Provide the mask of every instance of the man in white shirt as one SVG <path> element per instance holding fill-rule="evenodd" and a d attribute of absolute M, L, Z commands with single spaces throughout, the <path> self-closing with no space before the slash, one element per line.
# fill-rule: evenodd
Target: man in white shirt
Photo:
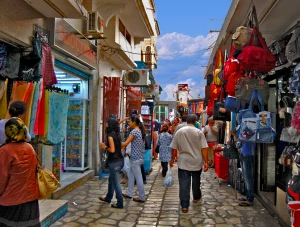
<path fill-rule="evenodd" d="M 173 150 L 178 150 L 179 155 L 178 162 L 178 173 L 180 193 L 179 193 L 182 210 L 183 214 L 184 213 L 188 212 L 189 202 L 190 204 L 190 199 L 191 177 L 192 177 L 193 202 L 196 203 L 201 199 L 201 194 L 200 183 L 201 178 L 202 166 L 205 173 L 208 169 L 208 165 L 207 144 L 206 139 L 202 131 L 198 129 L 194 126 L 196 122 L 197 117 L 193 114 L 187 116 L 187 126 L 182 128 L 177 131 L 172 142 L 170 146 Z"/>

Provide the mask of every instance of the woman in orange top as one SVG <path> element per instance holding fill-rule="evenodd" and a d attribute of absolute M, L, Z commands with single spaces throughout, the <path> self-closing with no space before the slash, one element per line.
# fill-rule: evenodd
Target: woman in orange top
<path fill-rule="evenodd" d="M 23 121 L 19 118 L 13 117 L 6 122 L 5 127 L 6 141 L 0 148 L 0 222 L 0 226 L 12 226 L 12 222 L 14 226 L 38 227 L 40 226 L 39 215 L 39 207 L 38 200 L 39 194 L 36 176 L 37 160 L 36 154 L 32 146 L 25 142 L 27 131 Z"/>

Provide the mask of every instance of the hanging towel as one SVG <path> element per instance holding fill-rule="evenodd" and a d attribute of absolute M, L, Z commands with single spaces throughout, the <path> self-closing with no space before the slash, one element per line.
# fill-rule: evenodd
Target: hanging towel
<path fill-rule="evenodd" d="M 34 133 L 35 135 L 44 136 L 44 128 L 45 110 L 45 96 L 43 79 L 41 79 L 40 87 L 39 92 L 39 97 L 37 106 L 36 117 L 34 125 Z"/>
<path fill-rule="evenodd" d="M 45 127 L 44 131 L 44 133 L 45 131 L 44 136 L 46 140 L 48 135 L 49 119 L 49 108 L 50 102 L 49 104 L 50 97 L 50 93 L 53 93 L 48 90 L 45 90 L 45 114 L 44 129 Z"/>
<path fill-rule="evenodd" d="M 24 117 L 24 122 L 27 127 L 28 131 L 30 130 L 30 122 L 32 111 L 32 104 L 35 90 L 36 84 L 31 82 L 32 86 L 30 86 L 26 95 L 23 101 L 26 103 L 27 107 L 27 111 Z"/>
<path fill-rule="evenodd" d="M 15 101 L 23 101 L 25 97 L 30 86 L 32 86 L 32 84 L 27 82 L 17 81 L 16 80 L 13 84 L 12 94 L 9 103 L 9 107 L 11 103 Z M 5 119 L 6 118 L 10 118 L 9 112 L 9 108 L 8 108 Z M 24 119 L 25 118 L 21 119 L 24 120 Z"/>
<path fill-rule="evenodd" d="M 3 94 L 0 100 L 0 119 L 4 119 L 6 117 L 7 107 L 7 85 L 8 81 L 6 78 L 4 89 Z"/>
<path fill-rule="evenodd" d="M 39 98 L 40 88 L 40 82 L 37 82 L 36 86 L 35 86 L 33 99 L 31 109 L 30 124 L 29 131 L 32 139 L 33 138 L 35 137 L 34 130 L 34 124 L 36 119 L 37 109 L 38 102 Z"/>
<path fill-rule="evenodd" d="M 65 139 L 67 127 L 67 116 L 69 104 L 69 95 L 53 92 L 50 93 L 49 106 L 49 120 L 48 135 L 47 140 L 53 144 L 57 144 L 61 142 Z"/>
<path fill-rule="evenodd" d="M 57 79 L 55 73 L 52 58 L 51 47 L 47 44 L 43 43 L 42 48 L 42 75 L 44 83 L 45 86 L 49 86 L 53 85 L 57 83 Z"/>

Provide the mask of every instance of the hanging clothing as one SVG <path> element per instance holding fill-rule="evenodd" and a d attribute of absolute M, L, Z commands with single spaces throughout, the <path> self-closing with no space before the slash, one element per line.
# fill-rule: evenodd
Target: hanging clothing
<path fill-rule="evenodd" d="M 49 104 L 50 98 L 50 93 L 53 93 L 48 90 L 45 90 L 45 119 L 44 123 L 45 131 L 44 136 L 46 141 L 47 136 L 48 136 L 49 120 L 49 108 L 50 102 Z M 50 126 L 51 128 L 51 125 Z"/>
<path fill-rule="evenodd" d="M 0 107 L 1 105 L 0 112 L 0 119 L 1 119 L 5 118 L 7 110 L 7 86 L 8 80 L 6 79 L 4 87 L 4 89 L 2 97 L 0 99 Z"/>
<path fill-rule="evenodd" d="M 29 131 L 32 138 L 36 137 L 35 136 L 34 131 L 34 125 L 36 118 L 38 101 L 39 97 L 40 86 L 40 82 L 37 82 L 35 86 L 33 98 L 32 100 L 31 111 Z"/>
<path fill-rule="evenodd" d="M 5 67 L 7 58 L 7 47 L 5 43 L 1 42 L 0 43 L 0 70 L 1 70 Z"/>
<path fill-rule="evenodd" d="M 67 126 L 67 116 L 69 104 L 69 97 L 68 95 L 54 92 L 50 92 L 49 105 L 49 120 L 48 135 L 47 140 L 53 144 L 57 144 L 63 141 L 65 138 Z"/>
<path fill-rule="evenodd" d="M 18 77 L 19 71 L 21 54 L 19 50 L 16 48 L 10 46 L 9 45 L 7 49 L 8 51 L 7 58 L 5 66 L 1 71 L 0 69 L 0 75 L 6 78 L 9 78 L 14 79 Z"/>
<path fill-rule="evenodd" d="M 10 100 L 9 105 L 10 107 L 10 104 L 16 101 L 23 101 L 26 95 L 28 90 L 32 84 L 27 82 L 17 81 L 16 80 L 13 84 L 12 94 Z M 6 117 L 7 119 L 10 118 L 9 112 L 7 110 Z"/>
<path fill-rule="evenodd" d="M 44 134 L 44 130 L 45 112 L 45 95 L 43 79 L 41 79 L 40 87 L 39 92 L 39 97 L 37 106 L 36 117 L 34 125 L 34 131 L 33 131 L 35 135 L 43 136 Z"/>
<path fill-rule="evenodd" d="M 36 84 L 34 83 L 29 83 L 31 84 L 24 98 L 23 102 L 25 102 L 27 106 L 28 107 L 26 112 L 24 116 L 24 122 L 28 129 L 30 130 L 30 123 L 31 113 L 32 109 L 31 109 L 33 98 L 35 88 Z"/>
<path fill-rule="evenodd" d="M 46 86 L 50 86 L 56 84 L 57 84 L 57 80 L 54 69 L 52 58 L 51 47 L 47 44 L 43 43 L 42 48 L 42 75 L 45 87 Z"/>
<path fill-rule="evenodd" d="M 38 56 L 41 59 L 42 59 L 42 42 L 40 40 L 36 39 L 34 39 L 32 43 L 32 46 L 34 54 Z M 42 75 L 41 76 L 42 70 L 42 60 L 41 60 L 40 60 L 39 64 L 34 71 L 34 79 L 35 81 L 39 81 L 41 79 Z"/>

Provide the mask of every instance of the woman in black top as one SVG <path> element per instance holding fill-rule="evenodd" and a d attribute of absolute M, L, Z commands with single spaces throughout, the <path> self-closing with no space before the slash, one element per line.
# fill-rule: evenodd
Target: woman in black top
<path fill-rule="evenodd" d="M 110 172 L 109 179 L 108 191 L 105 197 L 99 197 L 100 200 L 105 202 L 110 203 L 113 197 L 115 191 L 116 193 L 117 203 L 110 206 L 116 208 L 123 208 L 123 199 L 121 186 L 119 182 L 119 173 L 121 169 L 122 169 L 124 165 L 124 161 L 123 156 L 121 152 L 121 140 L 119 124 L 116 119 L 110 118 L 108 121 L 108 126 L 106 129 L 107 141 L 108 145 L 102 142 L 100 144 L 103 150 L 107 150 L 109 155 L 108 160 L 109 174 Z"/>

